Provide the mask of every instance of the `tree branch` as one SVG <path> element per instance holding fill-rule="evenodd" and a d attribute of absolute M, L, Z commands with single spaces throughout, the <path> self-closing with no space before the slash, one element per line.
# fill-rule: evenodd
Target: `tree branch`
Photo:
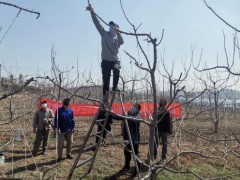
<path fill-rule="evenodd" d="M 235 28 L 221 17 L 206 3 L 206 0 L 203 0 L 208 9 L 209 9 L 222 21 L 228 26 L 234 30 L 238 32 L 240 32 L 240 30 L 239 30 L 236 28 Z"/>
<path fill-rule="evenodd" d="M 40 17 L 40 13 L 33 10 L 30 10 L 16 5 L 9 3 L 4 2 L 0 2 L 0 4 L 7 5 L 5 6 L 10 6 L 18 9 L 21 10 L 25 11 L 25 12 L 37 14 L 36 20 L 37 19 Z"/>
<path fill-rule="evenodd" d="M 34 78 L 30 78 L 32 79 L 27 80 L 22 87 L 21 87 L 15 91 L 11 92 L 7 94 L 4 94 L 1 98 L 0 96 L 0 101 L 8 97 L 18 93 L 20 92 L 26 87 L 33 81 L 34 81 Z"/>

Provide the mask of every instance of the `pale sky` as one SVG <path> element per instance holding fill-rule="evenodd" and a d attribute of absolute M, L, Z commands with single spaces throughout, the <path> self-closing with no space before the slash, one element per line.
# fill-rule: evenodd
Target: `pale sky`
<path fill-rule="evenodd" d="M 56 60 L 61 67 L 67 66 L 76 66 L 76 60 L 79 59 L 79 68 L 81 72 L 85 71 L 91 71 L 94 77 L 101 78 L 101 70 L 99 65 L 101 49 L 100 37 L 92 22 L 89 12 L 85 11 L 87 4 L 87 0 L 5 0 L 4 2 L 12 3 L 25 8 L 32 9 L 41 13 L 40 19 L 36 19 L 36 15 L 28 13 L 22 11 L 3 41 L 0 45 L 0 63 L 14 71 L 17 65 L 19 67 L 18 72 L 27 73 L 31 75 L 38 67 L 39 73 L 49 72 L 51 65 L 50 56 L 51 48 L 54 44 L 57 55 Z M 191 46 L 196 44 L 195 57 L 196 63 L 199 58 L 200 50 L 203 49 L 203 61 L 208 63 L 210 66 L 216 64 L 217 53 L 220 64 L 225 64 L 225 58 L 223 46 L 223 31 L 225 32 L 227 45 L 231 54 L 232 50 L 232 36 L 235 32 L 222 22 L 207 8 L 202 0 L 122 0 L 125 11 L 130 20 L 137 26 L 142 23 L 139 32 L 150 33 L 159 40 L 163 27 L 165 31 L 164 39 L 158 50 L 159 58 L 165 48 L 165 59 L 166 65 L 170 68 L 175 62 L 175 72 L 179 74 L 182 70 L 181 65 L 183 61 L 189 62 L 191 57 Z M 131 27 L 123 16 L 119 0 L 91 0 L 90 2 L 98 15 L 108 22 L 112 20 L 118 24 L 122 30 L 128 32 L 132 31 Z M 240 27 L 240 0 L 207 0 L 208 4 L 221 16 L 235 27 Z M 120 55 L 123 71 L 129 71 L 130 59 L 123 51 L 124 49 L 137 58 L 144 59 L 138 53 L 135 39 L 130 36 L 123 35 L 125 43 L 120 49 Z M 0 4 L 0 40 L 18 12 L 18 10 L 14 8 Z M 151 57 L 151 46 L 145 46 L 147 54 Z"/>

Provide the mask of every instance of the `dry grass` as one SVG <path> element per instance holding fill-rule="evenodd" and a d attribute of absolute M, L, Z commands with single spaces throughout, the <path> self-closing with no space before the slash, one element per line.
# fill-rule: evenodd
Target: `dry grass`
<path fill-rule="evenodd" d="M 48 155 L 41 155 L 34 157 L 31 156 L 30 149 L 32 149 L 33 143 L 35 136 L 32 132 L 31 124 L 33 113 L 28 117 L 25 117 L 6 125 L 1 126 L 0 139 L 0 146 L 11 140 L 13 136 L 12 129 L 21 127 L 24 133 L 21 133 L 22 141 L 11 143 L 3 148 L 6 160 L 5 164 L 0 166 L 0 179 L 4 178 L 15 179 L 41 179 L 45 172 L 44 179 L 66 179 L 70 168 L 74 161 L 65 159 L 62 163 L 56 163 L 56 140 L 52 134 L 49 140 Z M 107 147 L 100 148 L 92 172 L 84 179 L 131 179 L 131 171 L 124 174 L 118 173 L 124 164 L 124 157 L 122 145 L 123 141 L 121 135 L 121 126 L 120 122 L 115 122 L 112 127 L 112 133 L 107 135 Z M 240 160 L 231 153 L 220 159 L 216 159 L 204 158 L 190 153 L 182 156 L 168 164 L 168 168 L 184 170 L 188 169 L 192 170 L 205 178 L 208 178 L 231 174 L 239 172 L 240 166 Z M 221 142 L 210 142 L 181 130 L 181 135 L 172 134 L 169 138 L 169 151 L 167 161 L 175 156 L 178 151 L 198 151 L 208 155 L 217 156 L 221 155 L 223 150 L 227 150 L 227 146 Z M 195 120 L 187 120 L 182 122 L 181 126 L 182 128 L 195 133 L 199 132 L 204 138 L 219 139 L 229 138 L 233 132 L 240 139 L 239 127 L 240 123 L 235 121 L 221 122 L 219 129 L 219 133 L 217 135 L 213 133 L 213 126 L 208 120 Z M 76 157 L 77 151 L 83 140 L 90 124 L 91 118 L 80 118 L 76 120 L 77 124 L 77 132 L 74 136 L 73 149 L 72 147 L 73 156 Z M 141 124 L 141 135 L 142 143 L 140 146 L 140 157 L 143 161 L 147 160 L 148 142 L 148 126 Z M 20 96 L 14 100 L 19 102 L 15 107 L 19 115 L 27 110 L 35 109 L 36 99 L 32 99 L 28 102 L 24 102 Z M 180 177 L 180 179 L 194 179 L 193 175 L 185 175 L 170 173 L 165 170 L 160 172 L 159 177 L 162 179 L 174 179 Z M 73 179 L 78 179 L 79 175 L 86 171 L 87 167 L 75 171 Z M 2 108 L 0 114 L 5 118 L 10 115 Z M 238 142 L 234 141 L 227 144 L 232 147 L 236 146 Z M 92 152 L 88 152 L 81 158 L 86 158 Z M 234 150 L 240 154 L 240 147 Z M 24 103 L 26 107 L 25 111 L 21 108 Z M 90 143 L 94 143 L 95 139 L 92 139 Z M 6 107 L 8 102 L 4 101 Z M 25 140 L 23 134 L 27 135 Z M 239 178 L 234 176 L 232 179 Z M 176 124 L 180 124 L 179 120 Z M 161 146 L 159 150 L 161 153 Z"/>

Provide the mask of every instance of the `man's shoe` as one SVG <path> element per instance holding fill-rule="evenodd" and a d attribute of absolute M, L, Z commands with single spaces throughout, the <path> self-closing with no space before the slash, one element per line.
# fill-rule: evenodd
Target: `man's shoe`
<path fill-rule="evenodd" d="M 74 158 L 70 155 L 67 155 L 67 159 L 72 159 Z"/>
<path fill-rule="evenodd" d="M 123 171 L 128 171 L 130 168 L 131 167 L 126 165 L 120 170 Z"/>
<path fill-rule="evenodd" d="M 161 160 L 164 161 L 166 160 L 166 155 L 164 158 L 163 156 Z"/>
<path fill-rule="evenodd" d="M 121 91 L 117 88 L 114 88 L 113 86 L 112 91 L 120 92 Z"/>
<path fill-rule="evenodd" d="M 106 147 L 108 146 L 104 143 L 102 143 L 101 142 L 100 147 Z"/>
<path fill-rule="evenodd" d="M 106 144 L 106 140 L 105 139 L 103 140 L 102 141 L 100 145 L 100 147 L 106 147 L 107 145 Z"/>
<path fill-rule="evenodd" d="M 158 165 L 164 165 L 165 163 L 166 158 L 164 158 L 160 160 L 157 164 Z"/>
<path fill-rule="evenodd" d="M 97 147 L 93 147 L 92 149 L 91 147 L 91 151 L 95 151 Z"/>
<path fill-rule="evenodd" d="M 37 155 L 36 153 L 32 153 L 32 154 L 35 158 Z"/>
<path fill-rule="evenodd" d="M 63 158 L 59 158 L 58 157 L 57 162 L 62 162 L 63 160 Z"/>
<path fill-rule="evenodd" d="M 136 177 L 137 175 L 137 171 L 135 167 L 133 174 L 132 173 L 132 177 Z"/>

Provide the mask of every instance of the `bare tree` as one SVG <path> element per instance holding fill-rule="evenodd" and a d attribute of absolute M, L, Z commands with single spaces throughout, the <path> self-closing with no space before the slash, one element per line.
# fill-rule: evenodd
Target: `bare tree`
<path fill-rule="evenodd" d="M 185 89 L 185 86 L 180 84 L 182 84 L 182 82 L 185 82 L 189 74 L 189 72 L 191 69 L 191 65 L 192 59 L 190 62 L 188 66 L 188 68 L 183 62 L 183 73 L 182 71 L 176 79 L 174 76 L 175 68 L 174 64 L 175 64 L 173 61 L 171 70 L 168 70 L 167 66 L 166 66 L 164 58 L 163 57 L 161 61 L 161 65 L 163 68 L 164 74 L 163 72 L 162 74 L 160 69 L 158 70 L 159 72 L 166 80 L 169 84 L 169 101 L 172 102 L 177 98 L 179 93 Z"/>
<path fill-rule="evenodd" d="M 219 124 L 220 120 L 224 118 L 226 116 L 223 110 L 224 109 L 224 105 L 227 98 L 227 96 L 224 97 L 224 98 L 220 96 L 221 92 L 223 95 L 224 90 L 231 87 L 235 85 L 237 81 L 235 80 L 231 82 L 230 79 L 233 80 L 233 78 L 231 78 L 230 73 L 225 74 L 226 76 L 227 77 L 223 77 L 225 73 L 221 72 L 222 78 L 220 75 L 220 71 L 219 73 L 216 69 L 214 73 L 207 71 L 206 72 L 206 76 L 204 77 L 198 77 L 198 78 L 207 90 L 205 100 L 207 97 L 208 101 L 208 105 L 207 107 L 210 114 L 210 118 L 214 125 L 214 132 L 217 133 L 218 131 Z"/>
<path fill-rule="evenodd" d="M 203 0 L 207 8 L 219 19 L 229 27 L 235 31 L 235 32 L 233 36 L 233 45 L 232 56 L 230 59 L 228 51 L 226 47 L 226 40 L 224 32 L 223 31 L 224 43 L 224 48 L 226 60 L 226 65 L 219 65 L 217 61 L 217 65 L 212 67 L 203 68 L 202 71 L 207 70 L 220 69 L 224 69 L 226 70 L 233 75 L 239 76 L 240 75 L 239 70 L 237 70 L 234 68 L 236 64 L 236 58 L 240 59 L 240 48 L 238 38 L 238 34 L 240 31 L 240 30 L 236 28 L 225 20 L 219 14 L 215 12 L 213 8 L 212 8 L 207 4 L 206 0 Z"/>

